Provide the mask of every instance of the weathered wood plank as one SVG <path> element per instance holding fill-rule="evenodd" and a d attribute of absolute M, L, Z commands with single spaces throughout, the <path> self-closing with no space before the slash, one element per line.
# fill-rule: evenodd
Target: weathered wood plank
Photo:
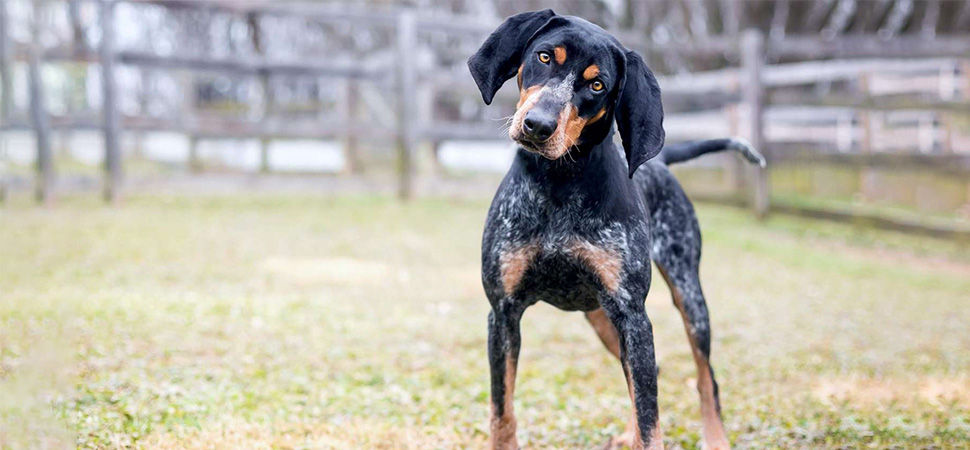
<path fill-rule="evenodd" d="M 12 76 L 11 72 L 13 60 L 12 49 L 10 44 L 7 7 L 6 1 L 0 3 L 0 122 L 6 123 L 11 116 L 13 103 L 12 88 Z"/>
<path fill-rule="evenodd" d="M 6 1 L 0 2 L 0 125 L 5 125 L 9 120 L 12 110 L 12 84 L 10 48 L 8 34 L 9 30 Z M 6 161 L 0 160 L 0 203 L 4 203 L 8 196 L 9 191 L 8 182 L 8 175 L 6 172 Z M 0 147 L 0 158 L 6 158 L 6 148 Z M 7 142 L 3 141 L 0 145 L 5 146 Z"/>
<path fill-rule="evenodd" d="M 53 160 L 51 148 L 50 125 L 46 105 L 45 89 L 41 73 L 42 55 L 42 49 L 40 39 L 40 9 L 37 4 L 32 4 L 33 10 L 31 24 L 31 51 L 29 56 L 28 67 L 30 107 L 31 122 L 36 136 L 36 164 L 35 197 L 39 203 L 47 204 L 51 201 L 54 175 L 53 170 Z"/>
<path fill-rule="evenodd" d="M 895 171 L 928 171 L 939 175 L 966 178 L 970 173 L 970 155 L 942 154 L 933 155 L 919 154 L 869 153 L 822 153 L 815 151 L 788 151 L 773 155 L 772 163 L 777 166 L 788 165 L 808 166 L 822 164 L 836 165 L 851 168 L 872 168 L 889 169 Z"/>
<path fill-rule="evenodd" d="M 762 77 L 762 70 L 764 65 L 765 39 L 760 30 L 747 30 L 743 35 L 742 67 L 743 71 L 742 95 L 745 111 L 748 115 L 747 122 L 748 128 L 746 137 L 755 148 L 760 150 L 768 157 L 770 152 L 767 151 L 764 130 L 764 106 L 765 98 Z M 753 198 L 752 205 L 756 216 L 760 219 L 765 218 L 769 210 L 769 194 L 767 168 L 754 167 L 752 179 Z"/>
<path fill-rule="evenodd" d="M 149 53 L 132 51 L 124 51 L 117 54 L 118 62 L 122 64 L 165 69 L 187 69 L 203 71 L 217 71 L 253 74 L 270 73 L 293 76 L 348 77 L 371 80 L 380 78 L 385 75 L 381 72 L 364 69 L 358 66 L 337 67 L 332 65 L 306 62 L 270 62 L 254 59 L 239 58 L 227 59 L 216 59 L 203 57 L 185 56 L 161 56 Z"/>
<path fill-rule="evenodd" d="M 115 202 L 119 199 L 122 180 L 122 166 L 120 144 L 121 123 L 118 111 L 117 87 L 115 77 L 115 37 L 114 14 L 116 4 L 114 0 L 106 0 L 101 4 L 100 13 L 100 20 L 102 32 L 100 51 L 102 87 L 102 113 L 105 150 L 104 163 L 104 178 L 103 195 L 105 200 L 109 202 Z"/>
<path fill-rule="evenodd" d="M 360 112 L 360 87 L 358 82 L 352 78 L 346 81 L 346 88 L 344 92 L 342 112 L 344 124 L 351 124 L 357 122 Z M 344 143 L 344 153 L 346 164 L 346 170 L 352 174 L 358 174 L 362 172 L 363 166 L 361 159 L 358 135 L 352 127 L 348 126 L 345 128 Z"/>
<path fill-rule="evenodd" d="M 414 59 L 416 44 L 416 23 L 414 14 L 408 10 L 399 14 L 397 25 L 396 59 L 398 132 L 397 140 L 399 184 L 398 195 L 403 200 L 407 200 L 414 196 L 414 148 L 416 135 L 414 106 L 415 102 L 416 74 Z"/>

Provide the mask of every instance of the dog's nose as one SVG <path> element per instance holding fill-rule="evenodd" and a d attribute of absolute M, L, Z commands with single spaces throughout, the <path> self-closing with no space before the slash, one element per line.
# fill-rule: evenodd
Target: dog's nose
<path fill-rule="evenodd" d="M 523 130 L 529 139 L 538 142 L 544 142 L 553 134 L 557 127 L 557 123 L 556 118 L 546 113 L 534 109 L 528 112 L 523 122 Z"/>

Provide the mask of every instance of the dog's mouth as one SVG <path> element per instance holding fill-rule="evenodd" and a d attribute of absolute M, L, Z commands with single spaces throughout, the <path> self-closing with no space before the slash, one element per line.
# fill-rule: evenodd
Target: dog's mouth
<path fill-rule="evenodd" d="M 549 160 L 556 160 L 564 153 L 549 145 L 549 141 L 541 142 L 536 142 L 524 137 L 513 138 L 513 140 L 523 148 L 531 153 L 537 154 Z"/>
<path fill-rule="evenodd" d="M 518 138 L 514 138 L 514 141 L 527 150 L 534 152 L 542 152 L 542 145 L 544 144 L 529 139 L 527 138 L 522 137 Z"/>

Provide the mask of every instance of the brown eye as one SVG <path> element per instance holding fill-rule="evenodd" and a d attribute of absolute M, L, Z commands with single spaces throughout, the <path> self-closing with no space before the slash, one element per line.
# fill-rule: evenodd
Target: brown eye
<path fill-rule="evenodd" d="M 551 58 L 550 54 L 546 52 L 538 52 L 537 56 L 539 61 L 545 64 L 547 64 L 550 62 Z"/>
<path fill-rule="evenodd" d="M 595 92 L 599 92 L 603 90 L 604 86 L 602 82 L 598 80 L 594 81 L 590 84 L 590 88 Z"/>

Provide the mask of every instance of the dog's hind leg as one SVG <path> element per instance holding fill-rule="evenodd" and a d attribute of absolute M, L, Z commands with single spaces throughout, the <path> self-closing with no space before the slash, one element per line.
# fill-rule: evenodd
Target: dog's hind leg
<path fill-rule="evenodd" d="M 725 449 L 730 447 L 721 419 L 718 388 L 710 362 L 711 352 L 711 332 L 708 310 L 699 279 L 699 269 L 701 253 L 701 237 L 699 225 L 691 203 L 677 181 L 665 166 L 654 163 L 646 164 L 639 179 L 650 211 L 651 233 L 651 258 L 656 264 L 672 293 L 674 303 L 682 316 L 697 369 L 697 388 L 699 392 L 704 431 L 704 446 L 709 449 Z"/>
<path fill-rule="evenodd" d="M 687 261 L 678 261 L 677 263 L 665 265 L 658 262 L 658 268 L 669 286 L 675 306 L 680 312 L 686 329 L 697 371 L 697 389 L 699 394 L 703 426 L 704 448 L 709 449 L 729 449 L 730 445 L 721 420 L 718 387 L 710 361 L 710 346 L 711 336 L 708 310 L 700 284 L 696 265 L 691 264 Z"/>

